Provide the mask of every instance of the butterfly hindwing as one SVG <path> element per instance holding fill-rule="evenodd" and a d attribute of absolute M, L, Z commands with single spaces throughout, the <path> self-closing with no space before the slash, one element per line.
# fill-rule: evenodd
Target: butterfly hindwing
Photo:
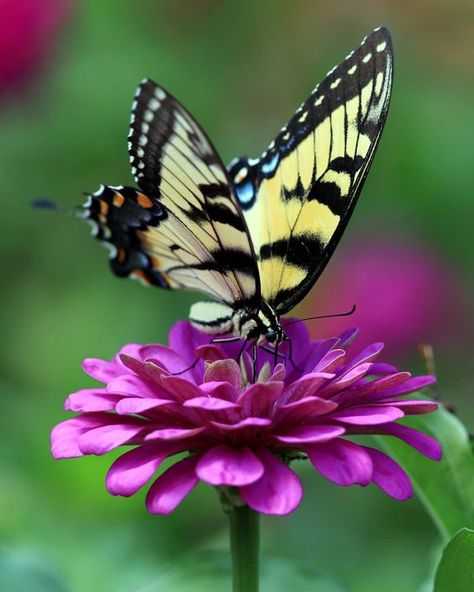
<path fill-rule="evenodd" d="M 112 261 L 112 269 L 119 275 L 136 275 L 148 282 L 170 288 L 201 291 L 235 308 L 246 305 L 257 308 L 259 299 L 259 279 L 256 262 L 246 224 L 226 171 L 210 141 L 191 115 L 169 94 L 150 80 L 146 80 L 139 86 L 133 108 L 129 144 L 132 171 L 141 191 L 120 187 L 104 187 L 92 196 L 91 204 L 86 207 L 86 216 L 99 223 L 99 237 L 109 242 L 117 251 Z"/>
<path fill-rule="evenodd" d="M 319 276 L 337 244 L 355 205 L 384 125 L 389 102 L 392 78 L 392 55 L 390 35 L 386 29 L 380 28 L 367 37 L 360 46 L 326 76 L 258 160 L 242 158 L 230 163 L 229 172 L 247 222 L 258 261 L 261 284 L 262 298 L 280 314 L 285 313 L 301 300 Z"/>

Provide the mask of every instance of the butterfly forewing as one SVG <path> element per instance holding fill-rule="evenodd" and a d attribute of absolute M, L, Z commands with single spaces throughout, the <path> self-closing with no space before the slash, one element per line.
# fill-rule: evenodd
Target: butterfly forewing
<path fill-rule="evenodd" d="M 392 52 L 389 32 L 382 28 L 375 31 L 319 84 L 259 160 L 239 159 L 230 164 L 230 174 L 250 231 L 259 266 L 262 297 L 281 315 L 299 302 L 318 278 L 339 240 L 354 207 L 384 125 L 389 102 L 392 78 Z"/>
<path fill-rule="evenodd" d="M 202 291 L 236 308 L 244 305 L 258 307 L 259 298 L 258 271 L 247 227 L 225 169 L 208 138 L 190 114 L 169 94 L 150 80 L 146 80 L 139 86 L 133 108 L 129 144 L 129 150 L 133 173 L 141 191 L 125 188 L 104 188 L 92 197 L 89 217 L 99 223 L 100 234 L 118 250 L 111 264 L 117 275 L 136 275 L 149 282 L 167 287 Z M 108 213 L 99 220 L 100 207 Z M 120 208 L 113 204 L 123 202 Z"/>

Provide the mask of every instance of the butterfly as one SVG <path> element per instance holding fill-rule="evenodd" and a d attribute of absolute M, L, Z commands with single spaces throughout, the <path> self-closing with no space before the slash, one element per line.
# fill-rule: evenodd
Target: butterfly
<path fill-rule="evenodd" d="M 199 302 L 192 305 L 189 318 L 193 325 L 214 336 L 227 334 L 257 344 L 279 344 L 287 338 L 279 319 L 303 299 L 319 277 L 338 243 L 352 213 L 372 161 L 386 118 L 391 93 L 393 64 L 391 38 L 387 29 L 379 28 L 366 37 L 360 46 L 327 74 L 259 158 L 237 158 L 225 167 L 207 135 L 188 111 L 165 89 L 148 79 L 139 84 L 133 104 L 128 146 L 132 170 L 138 188 L 102 185 L 84 204 L 83 215 L 94 225 L 94 234 L 111 248 L 111 267 L 116 276 L 137 278 L 146 284 L 168 289 L 198 291 L 212 298 L 213 302 Z"/>

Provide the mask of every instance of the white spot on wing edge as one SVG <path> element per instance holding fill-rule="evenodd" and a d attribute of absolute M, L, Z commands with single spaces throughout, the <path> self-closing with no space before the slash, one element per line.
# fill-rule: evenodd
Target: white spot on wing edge
<path fill-rule="evenodd" d="M 325 98 L 325 95 L 322 95 L 318 97 L 314 103 L 314 106 L 318 106 L 321 105 Z"/>
<path fill-rule="evenodd" d="M 368 63 L 372 57 L 372 53 L 369 52 L 369 53 L 364 56 L 362 60 L 364 64 L 365 63 Z"/>
<path fill-rule="evenodd" d="M 386 41 L 384 41 L 382 42 L 376 46 L 376 50 L 377 52 L 381 52 L 384 51 L 387 45 Z"/>
<path fill-rule="evenodd" d="M 341 82 L 341 78 L 337 78 L 332 84 L 331 82 L 330 88 L 333 89 L 337 88 L 337 87 L 340 83 Z"/>
<path fill-rule="evenodd" d="M 161 101 L 165 99 L 166 97 L 166 93 L 160 88 L 156 88 L 154 93 L 156 98 Z"/>

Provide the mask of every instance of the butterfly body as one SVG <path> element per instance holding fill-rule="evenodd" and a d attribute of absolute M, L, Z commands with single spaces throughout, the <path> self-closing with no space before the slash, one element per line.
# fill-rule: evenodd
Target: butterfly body
<path fill-rule="evenodd" d="M 139 188 L 102 186 L 84 207 L 84 214 L 95 226 L 95 236 L 112 247 L 111 266 L 117 276 L 138 278 L 145 283 L 165 288 L 199 291 L 211 297 L 215 302 L 197 303 L 191 307 L 190 320 L 198 327 L 212 335 L 230 334 L 260 344 L 266 341 L 276 346 L 287 338 L 279 319 L 300 301 L 312 287 L 324 268 L 338 242 L 351 215 L 374 155 L 387 113 L 392 81 L 392 58 L 390 34 L 382 28 L 375 31 L 319 84 L 259 159 L 241 158 L 233 160 L 226 169 L 207 135 L 184 107 L 164 89 L 147 79 L 139 85 L 132 111 L 129 146 L 132 171 Z"/>

